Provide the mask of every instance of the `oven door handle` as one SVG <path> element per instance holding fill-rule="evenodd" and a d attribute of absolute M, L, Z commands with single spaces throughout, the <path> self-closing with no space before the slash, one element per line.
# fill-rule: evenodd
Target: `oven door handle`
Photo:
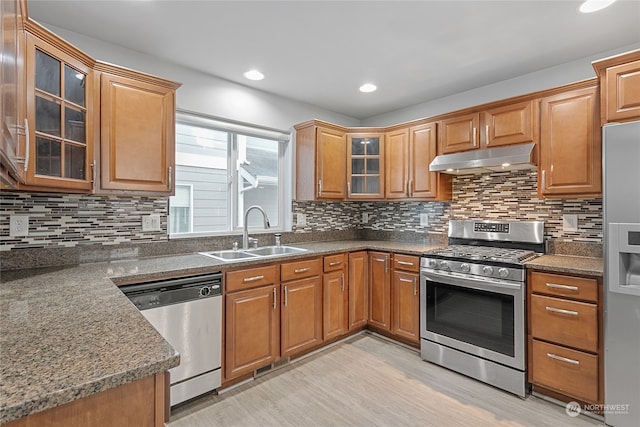
<path fill-rule="evenodd" d="M 469 288 L 479 290 L 493 290 L 499 293 L 510 293 L 507 291 L 518 291 L 522 290 L 522 284 L 518 283 L 509 283 L 501 281 L 492 280 L 488 280 L 484 278 L 475 279 L 475 278 L 438 274 L 440 273 L 432 273 L 429 271 L 422 270 L 420 274 L 428 280 L 454 286 Z"/>

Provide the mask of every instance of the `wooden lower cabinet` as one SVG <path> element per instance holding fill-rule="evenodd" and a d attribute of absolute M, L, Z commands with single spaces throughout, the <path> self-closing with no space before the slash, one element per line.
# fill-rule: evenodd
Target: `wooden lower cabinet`
<path fill-rule="evenodd" d="M 368 256 L 366 251 L 361 251 L 348 254 L 348 270 L 349 306 L 348 327 L 349 331 L 363 328 L 367 325 L 368 317 L 368 300 L 369 296 L 368 287 Z"/>
<path fill-rule="evenodd" d="M 582 277 L 564 274 L 535 271 L 528 271 L 528 359 L 528 377 L 535 391 L 567 402 L 573 400 L 590 404 L 602 404 L 604 400 L 603 373 L 603 329 L 602 284 L 601 279 L 590 277 Z"/>
<path fill-rule="evenodd" d="M 393 269 L 391 284 L 392 302 L 391 333 L 417 344 L 420 340 L 419 329 L 419 273 Z M 417 256 L 416 259 L 416 265 L 419 265 Z M 394 255 L 394 266 L 396 257 Z"/>
<path fill-rule="evenodd" d="M 57 407 L 33 414 L 6 424 L 5 427 L 110 427 L 114 426 L 125 427 L 162 427 L 168 419 L 168 408 L 165 404 L 165 396 L 170 392 L 166 387 L 165 372 L 154 375 L 82 398 Z"/>
<path fill-rule="evenodd" d="M 280 284 L 271 285 L 227 294 L 225 298 L 225 316 L 226 320 L 225 331 L 225 378 L 230 379 L 243 375 L 276 361 L 280 354 L 280 305 L 279 301 L 280 289 Z"/>
<path fill-rule="evenodd" d="M 382 252 L 369 252 L 368 260 L 369 298 L 368 324 L 381 330 L 390 331 L 391 325 L 390 319 L 391 315 L 390 306 L 390 254 Z"/>
<path fill-rule="evenodd" d="M 313 277 L 282 283 L 281 334 L 281 356 L 286 357 L 321 344 L 323 339 L 322 334 L 323 305 L 322 300 L 322 282 L 319 275 Z"/>
<path fill-rule="evenodd" d="M 324 274 L 323 283 L 323 308 L 324 314 L 323 319 L 323 338 L 326 340 L 344 335 L 348 332 L 348 289 L 346 285 L 345 271 L 343 269 Z"/>

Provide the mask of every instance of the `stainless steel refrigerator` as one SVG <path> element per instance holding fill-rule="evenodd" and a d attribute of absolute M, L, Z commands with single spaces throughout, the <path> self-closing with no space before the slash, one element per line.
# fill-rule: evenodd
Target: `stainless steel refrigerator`
<path fill-rule="evenodd" d="M 604 339 L 605 423 L 617 427 L 640 427 L 640 122 L 621 123 L 603 126 L 603 165 L 604 189 L 603 193 L 605 269 L 604 274 Z"/>

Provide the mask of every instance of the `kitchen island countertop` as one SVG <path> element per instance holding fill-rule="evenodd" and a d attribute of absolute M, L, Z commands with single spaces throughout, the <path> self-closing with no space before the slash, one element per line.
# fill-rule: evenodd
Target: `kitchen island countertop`
<path fill-rule="evenodd" d="M 295 244 L 309 250 L 303 253 L 228 263 L 219 261 L 196 253 L 82 265 L 74 267 L 30 269 L 1 272 L 0 297 L 0 424 L 60 405 L 167 370 L 179 364 L 179 356 L 118 288 L 115 284 L 131 283 L 171 276 L 199 274 L 233 268 L 348 251 L 363 250 L 393 251 L 418 255 L 436 246 L 428 244 L 387 241 L 331 241 Z"/>

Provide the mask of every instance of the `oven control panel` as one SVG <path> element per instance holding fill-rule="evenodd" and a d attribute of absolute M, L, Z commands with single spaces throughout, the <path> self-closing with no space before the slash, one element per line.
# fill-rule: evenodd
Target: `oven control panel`
<path fill-rule="evenodd" d="M 500 223 L 478 222 L 474 222 L 474 232 L 479 232 L 500 233 L 509 233 L 509 223 Z"/>

